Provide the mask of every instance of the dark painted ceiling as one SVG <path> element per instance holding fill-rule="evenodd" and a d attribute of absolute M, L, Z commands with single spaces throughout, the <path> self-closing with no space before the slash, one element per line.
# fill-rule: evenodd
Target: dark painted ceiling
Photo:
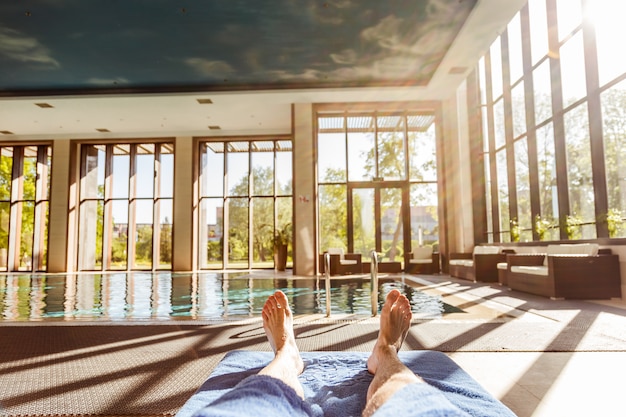
<path fill-rule="evenodd" d="M 8 96 L 121 92 L 172 92 L 377 86 L 422 86 L 428 83 L 478 0 L 324 0 L 320 1 L 282 0 L 27 0 L 0 2 L 0 95 Z"/>

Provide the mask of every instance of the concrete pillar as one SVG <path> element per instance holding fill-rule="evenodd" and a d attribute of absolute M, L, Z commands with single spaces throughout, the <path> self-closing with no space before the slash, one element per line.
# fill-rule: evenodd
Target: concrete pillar
<path fill-rule="evenodd" d="M 458 106 L 464 106 L 466 102 L 463 90 L 458 97 L 454 96 L 442 102 L 443 135 L 444 139 L 444 169 L 441 171 L 445 177 L 446 188 L 444 197 L 448 209 L 446 221 L 448 237 L 449 252 L 464 252 L 473 250 L 473 205 L 471 192 L 472 188 L 470 170 L 471 158 L 469 152 L 466 108 Z"/>
<path fill-rule="evenodd" d="M 70 152 L 70 140 L 59 139 L 52 142 L 52 159 L 50 193 L 50 200 L 48 230 L 48 256 L 47 271 L 52 273 L 59 272 L 66 272 L 68 269 L 68 227 L 69 205 L 69 187 L 71 163 Z"/>
<path fill-rule="evenodd" d="M 303 276 L 313 276 L 315 272 L 315 262 L 317 242 L 317 234 L 315 218 L 315 202 L 317 198 L 315 183 L 315 144 L 313 128 L 314 124 L 313 108 L 311 103 L 293 104 L 293 127 L 294 131 L 293 152 L 294 156 L 293 185 L 294 213 L 293 274 Z"/>
<path fill-rule="evenodd" d="M 175 140 L 174 182 L 173 233 L 173 238 L 172 271 L 192 271 L 195 267 L 197 257 L 193 243 L 195 234 L 194 232 L 193 211 L 194 203 L 193 192 L 194 188 L 193 177 L 193 160 L 194 156 L 193 147 L 194 141 L 192 137 L 177 137 Z"/>

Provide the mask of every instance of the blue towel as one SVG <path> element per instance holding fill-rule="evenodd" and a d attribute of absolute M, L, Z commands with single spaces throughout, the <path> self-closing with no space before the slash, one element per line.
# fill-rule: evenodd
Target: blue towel
<path fill-rule="evenodd" d="M 305 369 L 300 378 L 307 399 L 318 414 L 330 417 L 360 416 L 365 405 L 367 390 L 373 376 L 367 371 L 366 362 L 370 352 L 301 352 L 305 365 Z M 514 413 L 491 395 L 453 361 L 441 352 L 429 351 L 401 351 L 398 356 L 412 371 L 419 375 L 429 384 L 436 388 L 453 404 L 470 415 L 477 417 L 515 417 Z M 228 391 L 247 376 L 258 373 L 273 357 L 272 352 L 244 351 L 234 351 L 228 353 L 218 365 L 208 379 L 177 413 L 175 417 L 190 417 L 193 413 Z"/>

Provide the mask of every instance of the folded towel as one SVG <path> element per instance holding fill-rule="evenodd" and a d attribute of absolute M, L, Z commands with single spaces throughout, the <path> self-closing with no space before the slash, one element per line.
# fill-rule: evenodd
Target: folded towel
<path fill-rule="evenodd" d="M 361 416 L 366 400 L 367 390 L 373 376 L 367 372 L 366 363 L 370 352 L 301 352 L 305 365 L 305 369 L 300 378 L 307 399 L 318 414 L 331 417 Z M 453 361 L 441 352 L 429 351 L 401 351 L 398 356 L 411 370 L 419 375 L 429 384 L 437 388 L 452 403 L 472 416 L 491 417 L 499 417 L 516 416 L 509 409 L 485 390 Z M 196 411 L 231 389 L 245 377 L 258 373 L 273 357 L 272 352 L 244 351 L 234 351 L 228 353 L 217 366 L 211 375 L 192 397 L 186 402 L 175 417 L 189 417 Z"/>

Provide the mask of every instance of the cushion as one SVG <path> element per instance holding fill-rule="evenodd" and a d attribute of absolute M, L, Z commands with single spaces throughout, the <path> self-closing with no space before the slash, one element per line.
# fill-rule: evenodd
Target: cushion
<path fill-rule="evenodd" d="M 330 254 L 333 255 L 338 255 L 340 256 L 340 260 L 343 260 L 344 258 L 344 252 L 343 248 L 330 248 L 326 251 Z"/>
<path fill-rule="evenodd" d="M 549 275 L 547 266 L 541 266 L 511 266 L 511 272 L 521 273 L 528 274 L 544 276 L 548 276 Z"/>
<path fill-rule="evenodd" d="M 473 260 L 469 259 L 452 259 L 449 261 L 449 265 L 463 266 L 468 267 L 473 267 Z"/>
<path fill-rule="evenodd" d="M 503 270 L 507 270 L 508 266 L 508 263 L 506 262 L 501 262 L 496 264 L 497 268 L 498 269 Z"/>
<path fill-rule="evenodd" d="M 502 248 L 503 247 L 497 246 L 488 246 L 478 245 L 474 247 L 473 253 L 474 255 L 479 254 L 497 254 L 501 252 Z"/>
<path fill-rule="evenodd" d="M 426 246 L 422 247 L 418 247 L 413 249 L 413 259 L 417 260 L 420 259 L 427 259 L 431 261 L 432 261 L 432 258 L 433 250 L 432 246 Z"/>
<path fill-rule="evenodd" d="M 303 386 L 306 398 L 310 401 L 316 414 L 320 416 L 360 416 L 365 403 L 367 390 L 373 376 L 367 372 L 366 362 L 370 352 L 328 352 L 301 352 L 306 367 L 299 379 Z M 449 401 L 472 416 L 497 417 L 514 417 L 513 413 L 489 393 L 451 359 L 441 352 L 429 351 L 399 351 L 399 357 L 412 371 L 417 373 L 429 384 L 439 389 Z M 273 358 L 272 352 L 246 351 L 229 351 L 202 386 L 194 393 L 177 413 L 175 417 L 191 417 L 193 413 L 231 389 L 240 381 L 250 375 L 255 374 Z M 402 415 L 402 409 L 397 415 Z"/>
<path fill-rule="evenodd" d="M 411 264 L 429 264 L 433 263 L 432 258 L 427 258 L 429 259 L 410 259 L 409 262 Z"/>
<path fill-rule="evenodd" d="M 594 243 L 582 243 L 578 244 L 562 244 L 548 245 L 545 253 L 549 256 L 597 256 L 599 249 L 599 245 Z M 547 265 L 547 257 L 544 260 L 544 265 L 548 266 Z"/>

